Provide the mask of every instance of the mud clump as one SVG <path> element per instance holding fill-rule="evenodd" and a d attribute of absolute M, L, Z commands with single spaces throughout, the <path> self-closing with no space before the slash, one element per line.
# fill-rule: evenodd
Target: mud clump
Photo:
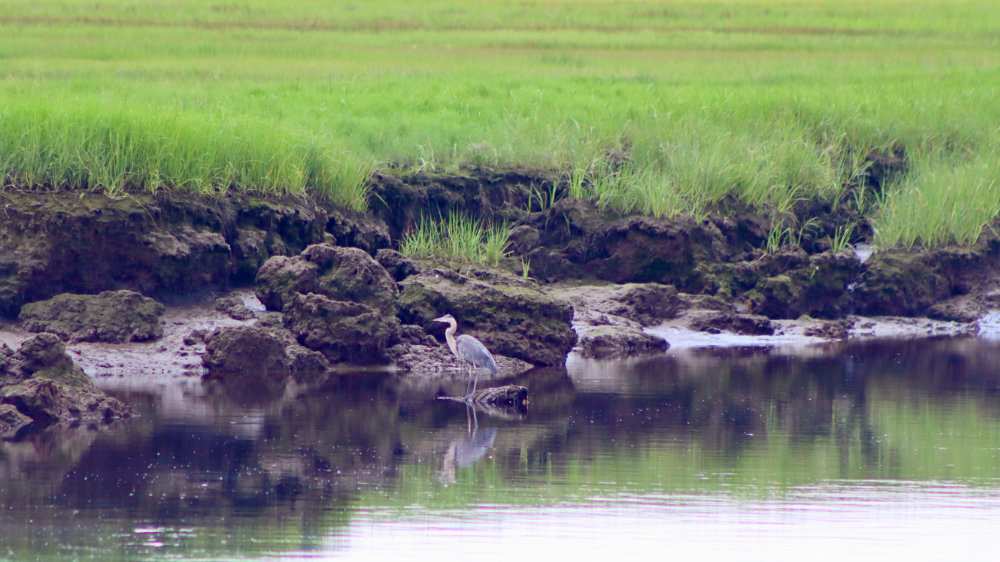
<path fill-rule="evenodd" d="M 775 330 L 769 318 L 759 315 L 712 311 L 695 316 L 688 325 L 693 330 L 716 334 L 723 332 L 745 335 L 773 335 Z"/>
<path fill-rule="evenodd" d="M 295 294 L 284 308 L 284 324 L 303 346 L 321 352 L 331 363 L 372 364 L 385 364 L 392 361 L 386 352 L 390 342 L 398 337 L 399 324 L 395 317 L 385 317 L 382 311 L 358 302 L 334 300 L 320 293 Z"/>
<path fill-rule="evenodd" d="M 291 334 L 278 328 L 251 325 L 220 328 L 205 336 L 206 352 L 201 358 L 209 379 L 240 377 L 247 379 L 281 380 L 290 375 L 298 379 L 324 373 L 330 370 L 331 365 L 321 354 L 297 344 Z"/>
<path fill-rule="evenodd" d="M 521 252 L 525 252 L 534 277 L 548 281 L 587 277 L 619 283 L 638 283 L 653 282 L 673 285 L 684 292 L 701 291 L 706 287 L 705 273 L 700 264 L 724 259 L 733 252 L 723 232 L 711 221 L 700 221 L 688 216 L 665 219 L 642 216 L 619 216 L 598 207 L 592 202 L 566 196 L 547 210 L 531 214 L 519 221 L 512 237 L 512 247 Z"/>
<path fill-rule="evenodd" d="M 310 246 L 299 256 L 271 258 L 257 274 L 256 294 L 268 309 L 282 311 L 284 324 L 301 344 L 310 349 L 321 352 L 331 363 L 384 364 L 390 362 L 385 350 L 399 339 L 399 327 L 396 283 L 381 265 L 365 252 L 358 249 L 319 244 Z"/>
<path fill-rule="evenodd" d="M 21 427 L 28 425 L 33 419 L 22 413 L 15 405 L 7 403 L 0 403 L 0 435 L 14 431 Z"/>
<path fill-rule="evenodd" d="M 256 317 L 254 311 L 247 307 L 240 298 L 232 296 L 217 298 L 214 302 L 214 307 L 216 311 L 224 313 L 229 317 L 236 320 L 250 320 Z"/>
<path fill-rule="evenodd" d="M 161 318 L 165 308 L 161 303 L 132 291 L 107 291 L 94 295 L 61 294 L 47 300 L 30 303 L 22 307 L 19 318 L 25 329 L 31 332 L 50 332 L 69 342 L 109 342 L 114 343 L 141 342 L 159 339 L 164 334 Z"/>
<path fill-rule="evenodd" d="M 376 261 L 390 274 L 395 281 L 401 281 L 405 278 L 420 272 L 421 268 L 418 262 L 405 256 L 397 251 L 389 249 L 380 249 L 375 256 Z"/>
<path fill-rule="evenodd" d="M 703 274 L 697 265 L 726 254 L 725 240 L 721 232 L 710 223 L 699 223 L 691 217 L 683 217 L 673 220 L 663 220 L 644 217 L 629 217 L 610 225 L 592 238 L 585 267 L 586 271 L 596 277 L 618 283 L 635 282 L 655 282 L 674 285 L 685 292 L 697 292 L 704 288 Z"/>
<path fill-rule="evenodd" d="M 853 306 L 851 293 L 847 289 L 856 279 L 861 267 L 859 258 L 850 249 L 837 252 L 827 252 L 803 257 L 798 266 L 784 268 L 781 273 L 761 279 L 747 294 L 746 299 L 751 312 L 773 318 L 795 318 L 804 314 L 819 318 L 835 318 L 850 312 Z"/>
<path fill-rule="evenodd" d="M 395 316 L 397 289 L 395 281 L 377 261 L 364 251 L 354 248 L 339 247 L 326 244 L 309 245 L 299 256 L 291 257 L 281 256 L 272 258 L 261 268 L 256 277 L 256 295 L 268 310 L 280 311 L 297 294 L 315 293 L 337 300 L 361 303 L 387 316 Z"/>
<path fill-rule="evenodd" d="M 673 286 L 654 283 L 630 283 L 621 285 L 594 286 L 557 290 L 552 293 L 575 306 L 575 321 L 595 326 L 619 324 L 632 321 L 640 326 L 651 326 L 676 317 L 689 306 L 689 302 L 679 294 Z"/>
<path fill-rule="evenodd" d="M 686 305 L 684 300 L 680 298 L 676 289 L 671 285 L 664 285 L 656 283 L 646 284 L 627 284 L 617 288 L 612 292 L 611 297 L 616 304 L 607 312 L 634 320 L 645 326 L 650 326 L 662 321 L 676 317 Z"/>
<path fill-rule="evenodd" d="M 899 251 L 878 253 L 870 258 L 853 289 L 858 301 L 857 312 L 861 314 L 913 316 L 927 313 L 934 305 L 948 298 L 968 293 L 987 280 L 991 262 L 986 251 L 964 248 L 942 248 L 927 252 Z M 946 307 L 937 307 L 943 312 Z"/>
<path fill-rule="evenodd" d="M 65 350 L 65 345 L 55 334 L 43 333 L 23 343 L 18 351 L 10 357 L 11 361 L 7 366 L 7 371 L 14 377 L 13 382 L 18 382 L 18 375 L 22 381 L 32 377 L 36 377 L 54 380 L 76 386 L 87 386 L 90 382 L 81 368 L 75 365 Z"/>
<path fill-rule="evenodd" d="M 26 417 L 43 426 L 61 422 L 90 421 L 110 422 L 117 418 L 129 417 L 133 414 L 130 407 L 111 397 L 94 387 L 76 387 L 43 378 L 33 378 L 18 384 L 0 389 L 0 401 L 13 406 Z"/>
<path fill-rule="evenodd" d="M 666 351 L 669 347 L 669 343 L 663 338 L 647 334 L 636 328 L 601 326 L 589 331 L 581 337 L 579 343 L 581 356 L 585 357 L 601 359 L 630 356 L 648 353 L 660 353 Z"/>
<path fill-rule="evenodd" d="M 229 327 L 217 329 L 205 338 L 206 350 L 202 358 L 203 363 L 210 374 L 229 373 L 252 373 L 267 377 L 280 378 L 290 374 L 285 346 L 281 340 L 265 329 L 251 326 L 245 327 Z"/>
<path fill-rule="evenodd" d="M 43 425 L 84 421 L 110 422 L 116 419 L 129 417 L 135 414 L 132 408 L 98 389 L 66 353 L 64 344 L 55 334 L 43 333 L 23 343 L 16 353 L 4 345 L 0 350 L 0 421 L 0 426 L 5 426 L 8 431 L 26 423 L 33 422 Z"/>
<path fill-rule="evenodd" d="M 848 339 L 851 328 L 854 328 L 854 321 L 850 319 L 840 319 L 842 320 L 821 321 L 814 325 L 804 329 L 803 334 L 809 337 L 820 337 L 826 339 L 839 340 Z"/>

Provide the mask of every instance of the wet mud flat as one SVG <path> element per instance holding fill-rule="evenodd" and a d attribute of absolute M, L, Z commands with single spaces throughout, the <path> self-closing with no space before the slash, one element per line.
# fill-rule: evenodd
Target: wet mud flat
<path fill-rule="evenodd" d="M 67 344 L 67 350 L 77 364 L 103 387 L 117 388 L 116 378 L 124 385 L 138 384 L 146 388 L 186 380 L 199 382 L 204 373 L 201 357 L 204 353 L 204 334 L 217 328 L 242 325 L 249 321 L 237 319 L 216 307 L 214 298 L 206 301 L 183 303 L 167 306 L 162 317 L 163 335 L 154 341 L 118 343 L 102 342 L 76 342 Z M 36 335 L 26 330 L 17 322 L 0 323 L 0 343 L 14 348 Z M 235 290 L 225 297 L 237 299 L 256 312 L 263 312 L 263 307 L 250 290 Z"/>
<path fill-rule="evenodd" d="M 205 350 L 204 335 L 220 328 L 250 325 L 268 313 L 251 288 L 231 290 L 212 300 L 168 305 L 162 318 L 163 336 L 154 341 L 121 343 L 95 342 L 74 342 L 66 345 L 67 353 L 100 388 L 110 391 L 140 390 L 201 395 L 206 369 L 202 361 Z M 909 339 L 979 335 L 995 339 L 1000 338 L 1000 321 L 988 316 L 971 323 L 962 323 L 924 318 L 890 317 L 850 317 L 833 321 L 808 318 L 770 321 L 772 333 L 760 334 L 705 327 L 705 318 L 713 318 L 717 326 L 725 326 L 716 310 L 697 309 L 649 326 L 638 326 L 641 332 L 664 340 L 667 345 L 659 353 L 714 347 L 782 347 L 787 351 L 844 340 L 891 339 Z M 638 325 L 635 321 L 601 312 L 606 304 L 607 285 L 583 286 L 552 286 L 548 291 L 575 304 L 574 330 L 583 340 L 598 328 L 588 319 L 600 314 L 605 325 L 613 325 L 617 333 Z M 443 341 L 438 343 L 440 350 L 428 360 L 434 363 L 427 371 L 412 376 L 446 382 L 457 387 L 466 382 L 464 371 L 451 362 Z M 24 329 L 19 322 L 0 323 L 0 344 L 15 348 L 37 335 Z M 216 303 L 235 301 L 242 304 L 252 314 L 237 318 Z M 613 360 L 643 355 L 650 351 L 633 352 L 626 349 L 596 357 Z M 369 375 L 381 377 L 398 376 L 396 369 L 389 367 L 368 370 Z M 357 376 L 363 370 L 356 366 L 343 369 L 342 376 Z M 573 352 L 580 357 L 589 357 L 578 344 Z"/>

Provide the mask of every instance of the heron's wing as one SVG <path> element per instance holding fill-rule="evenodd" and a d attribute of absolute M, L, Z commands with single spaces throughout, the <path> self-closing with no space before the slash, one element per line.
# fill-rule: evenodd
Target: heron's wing
<path fill-rule="evenodd" d="M 497 371 L 496 363 L 491 354 L 487 349 L 480 341 L 473 337 L 468 335 L 462 335 L 457 338 L 457 350 L 460 358 L 479 367 L 489 369 L 493 372 Z"/>

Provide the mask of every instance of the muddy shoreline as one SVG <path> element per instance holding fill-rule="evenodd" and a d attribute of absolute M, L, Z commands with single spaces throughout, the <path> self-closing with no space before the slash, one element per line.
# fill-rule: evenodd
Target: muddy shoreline
<path fill-rule="evenodd" d="M 232 290 L 213 299 L 167 306 L 163 321 L 163 336 L 155 341 L 138 343 L 78 342 L 67 344 L 68 352 L 89 377 L 97 379 L 101 388 L 121 390 L 154 388 L 160 386 L 177 385 L 190 391 L 200 386 L 206 371 L 201 359 L 205 351 L 204 341 L 190 338 L 192 333 L 209 332 L 217 328 L 252 324 L 267 312 L 250 287 Z M 788 351 L 800 350 L 811 346 L 851 340 L 890 339 L 915 339 L 932 337 L 979 336 L 995 339 L 1000 338 L 1000 320 L 991 315 L 969 323 L 936 320 L 928 318 L 852 316 L 835 321 L 807 318 L 774 321 L 774 334 L 743 334 L 725 330 L 699 330 L 691 325 L 710 310 L 696 309 L 678 317 L 642 328 L 644 332 L 663 338 L 669 345 L 669 353 L 712 347 L 781 347 Z M 551 286 L 550 293 L 579 305 L 582 299 L 589 299 L 590 307 L 578 306 L 572 327 L 582 337 L 596 329 L 588 317 L 596 313 L 605 315 L 604 321 L 616 326 L 635 325 L 634 321 L 602 314 L 599 301 L 608 286 Z M 16 322 L 0 322 L 0 344 L 15 348 L 35 336 Z M 220 298 L 236 298 L 255 314 L 250 318 L 236 319 L 214 306 Z M 342 368 L 340 372 L 352 376 L 367 372 L 376 376 L 393 376 L 398 370 L 391 365 L 366 369 L 355 365 Z M 419 372 L 418 378 L 435 378 L 457 384 L 466 382 L 463 375 L 454 369 L 434 369 L 434 376 Z M 448 357 L 441 341 L 442 354 L 434 360 L 446 361 Z M 583 357 L 578 346 L 572 352 L 577 357 Z M 522 363 L 522 372 L 531 367 Z"/>
<path fill-rule="evenodd" d="M 426 398 L 454 393 L 463 380 L 433 318 L 449 312 L 496 354 L 501 372 L 484 384 L 530 381 L 533 367 L 564 368 L 568 353 L 601 360 L 711 346 L 804 346 L 856 339 L 931 337 L 996 333 L 995 309 L 1000 307 L 1000 241 L 994 228 L 973 247 L 942 247 L 926 250 L 870 249 L 871 231 L 863 212 L 844 202 L 800 201 L 787 221 L 800 227 L 793 242 L 772 246 L 768 230 L 776 211 L 725 200 L 703 217 L 660 218 L 618 214 L 568 195 L 566 179 L 553 172 L 517 170 L 467 170 L 456 174 L 376 173 L 371 180 L 372 201 L 369 213 L 348 212 L 318 198 L 237 193 L 209 196 L 162 192 L 111 199 L 101 194 L 9 189 L 0 193 L 5 218 L 0 224 L 0 342 L 11 361 L 22 361 L 19 348 L 40 332 L 57 332 L 74 363 L 103 388 L 160 387 L 200 394 L 206 385 L 235 384 L 251 370 L 275 393 L 352 373 L 396 377 L 396 391 Z M 511 224 L 510 257 L 496 269 L 412 260 L 395 251 L 401 236 L 425 216 L 446 216 L 459 211 L 485 222 Z M 105 326 L 109 315 L 128 322 L 141 304 L 146 324 Z M 87 304 L 95 295 L 125 304 L 122 312 L 107 313 L 105 303 Z M 854 225 L 847 247 L 834 243 L 834 233 L 847 224 Z M 899 161 L 887 162 L 872 173 L 898 173 Z M 72 318 L 88 307 L 104 319 Z M 133 342 L 111 342 L 108 334 L 132 334 Z M 880 176 L 852 189 L 880 189 Z M 539 192 L 553 194 L 547 205 L 535 198 Z M 10 372 L 7 378 L 20 382 L 26 374 Z"/>

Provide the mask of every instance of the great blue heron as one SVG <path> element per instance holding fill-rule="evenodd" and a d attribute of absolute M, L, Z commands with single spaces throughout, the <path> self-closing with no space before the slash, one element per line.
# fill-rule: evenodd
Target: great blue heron
<path fill-rule="evenodd" d="M 456 337 L 457 321 L 450 313 L 433 320 L 435 321 L 450 324 L 445 333 L 447 344 L 454 355 L 461 361 L 469 366 L 469 373 L 472 380 L 472 390 L 466 394 L 468 399 L 475 391 L 478 376 L 474 373 L 476 367 L 488 369 L 491 374 L 496 374 L 498 370 L 495 360 L 485 346 L 478 340 L 470 335 L 464 334 Z"/>

